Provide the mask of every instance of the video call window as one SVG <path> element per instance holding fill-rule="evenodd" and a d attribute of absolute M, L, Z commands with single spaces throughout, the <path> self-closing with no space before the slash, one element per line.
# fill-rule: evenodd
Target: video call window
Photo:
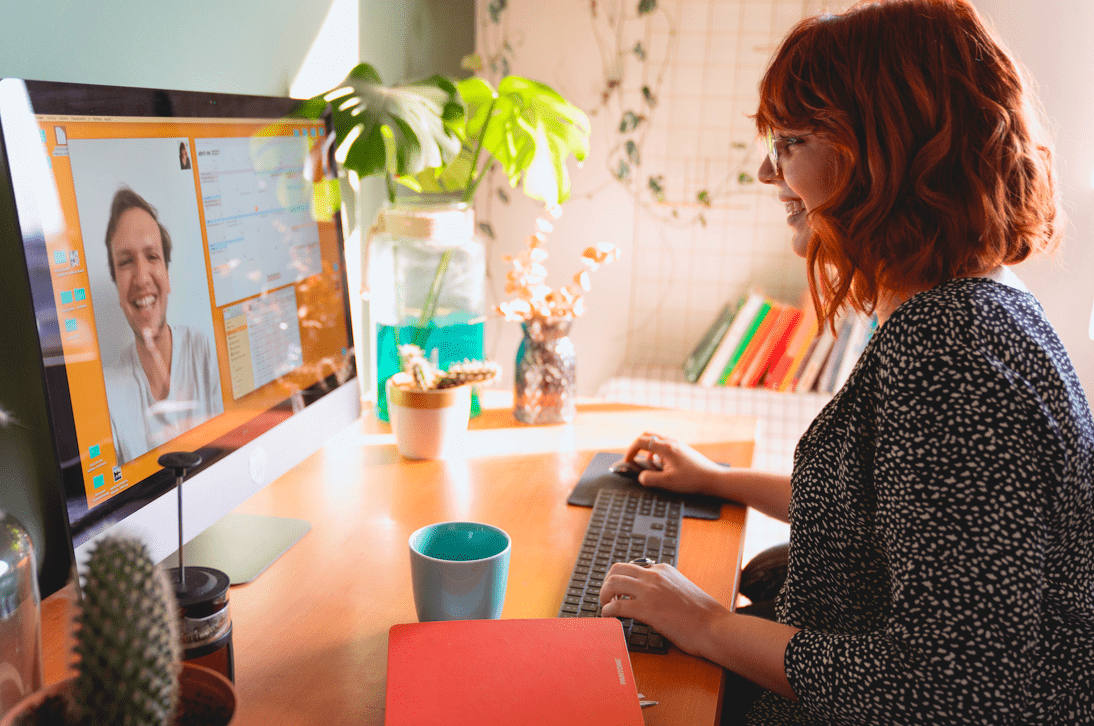
<path fill-rule="evenodd" d="M 73 414 L 83 467 L 87 511 L 159 471 L 158 455 L 173 450 L 198 450 L 231 435 L 238 426 L 352 364 L 352 351 L 347 350 L 344 295 L 337 229 L 330 220 L 315 219 L 311 185 L 302 179 L 307 151 L 323 137 L 322 125 L 307 121 L 272 123 L 268 120 L 101 118 L 39 115 L 38 119 L 67 224 L 65 237 L 52 243 L 50 272 L 55 292 L 65 363 L 73 395 Z"/>

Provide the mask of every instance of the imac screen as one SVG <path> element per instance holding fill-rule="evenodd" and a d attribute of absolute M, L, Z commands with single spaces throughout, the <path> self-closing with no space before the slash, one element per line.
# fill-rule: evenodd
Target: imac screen
<path fill-rule="evenodd" d="M 156 462 L 162 454 L 174 451 L 198 452 L 203 458 L 198 474 L 350 381 L 355 376 L 340 223 L 331 210 L 337 182 L 311 183 L 302 172 L 310 149 L 327 141 L 324 123 L 291 117 L 291 99 L 25 81 L 37 137 L 55 192 L 63 223 L 33 246 L 24 232 L 28 268 L 44 259 L 49 274 L 30 275 L 47 378 L 47 395 L 72 540 L 77 547 L 174 488 L 174 477 Z"/>

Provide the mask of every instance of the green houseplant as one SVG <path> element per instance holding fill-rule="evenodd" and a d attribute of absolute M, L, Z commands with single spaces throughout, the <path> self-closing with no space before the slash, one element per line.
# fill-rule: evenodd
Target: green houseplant
<path fill-rule="evenodd" d="M 104 537 L 90 554 L 76 625 L 77 674 L 21 701 L 0 722 L 0 726 L 98 726 L 105 723 L 120 726 L 228 726 L 234 713 L 235 696 L 231 681 L 209 669 L 180 662 L 181 642 L 178 630 L 178 604 L 165 574 L 151 559 L 143 542 L 131 538 Z"/>
<path fill-rule="evenodd" d="M 397 348 L 410 342 L 439 357 L 438 366 L 482 355 L 483 288 L 485 280 L 485 258 L 475 249 L 473 216 L 469 206 L 488 171 L 496 165 L 514 188 L 519 185 L 526 195 L 554 208 L 569 196 L 570 182 L 565 163 L 571 154 L 580 162 L 587 155 L 590 130 L 588 117 L 547 85 L 514 75 L 505 76 L 495 88 L 479 77 L 457 80 L 438 76 L 395 86 L 384 86 L 374 68 L 362 63 L 337 87 L 304 103 L 300 114 L 316 119 L 328 113 L 334 133 L 319 151 L 327 169 L 339 167 L 358 176 L 384 175 L 390 207 L 398 206 L 397 184 L 429 199 L 456 199 L 462 205 L 416 225 L 404 209 L 382 209 L 370 232 L 368 253 L 370 305 L 376 320 L 377 413 L 386 419 L 385 380 L 399 370 Z M 408 230 L 414 227 L 430 230 L 457 226 L 470 242 L 463 244 Z M 466 295 L 455 289 L 463 283 Z"/>
<path fill-rule="evenodd" d="M 588 116 L 547 85 L 515 75 L 505 76 L 495 88 L 479 76 L 460 80 L 437 76 L 393 86 L 384 86 L 377 71 L 365 62 L 355 67 L 340 85 L 303 103 L 298 114 L 315 120 L 329 113 L 335 134 L 328 142 L 338 164 L 360 177 L 384 174 L 390 203 L 396 202 L 396 182 L 423 193 L 459 193 L 463 202 L 470 202 L 490 166 L 498 164 L 514 189 L 519 183 L 528 196 L 552 205 L 566 201 L 571 187 L 565 163 L 571 154 L 580 162 L 587 156 L 590 131 Z"/>

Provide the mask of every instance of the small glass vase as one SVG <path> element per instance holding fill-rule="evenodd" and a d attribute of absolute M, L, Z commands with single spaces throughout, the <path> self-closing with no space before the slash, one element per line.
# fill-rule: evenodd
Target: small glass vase
<path fill-rule="evenodd" d="M 576 411 L 575 388 L 576 354 L 569 334 L 572 318 L 553 319 L 536 319 L 522 323 L 523 337 L 517 352 L 515 365 L 514 414 L 518 421 L 527 424 L 551 424 L 572 422 Z"/>

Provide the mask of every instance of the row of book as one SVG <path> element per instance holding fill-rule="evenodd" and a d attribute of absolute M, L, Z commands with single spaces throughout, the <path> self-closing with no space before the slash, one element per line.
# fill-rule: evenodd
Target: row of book
<path fill-rule="evenodd" d="M 726 303 L 684 364 L 685 379 L 703 386 L 759 387 L 780 391 L 831 393 L 843 386 L 876 327 L 876 318 L 850 312 L 837 321 L 834 333 L 828 325 L 820 327 L 812 303 L 806 292 L 797 305 L 780 302 L 758 291 L 752 291 L 734 303 Z"/>

